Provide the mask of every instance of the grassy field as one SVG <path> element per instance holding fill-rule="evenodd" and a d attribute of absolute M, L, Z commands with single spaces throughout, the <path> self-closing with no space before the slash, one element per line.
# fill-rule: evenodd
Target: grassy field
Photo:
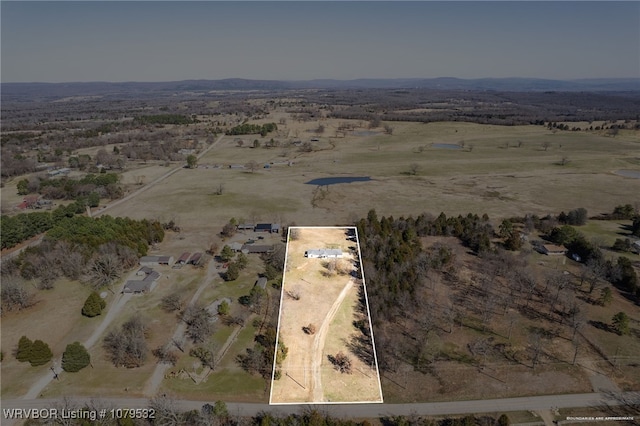
<path fill-rule="evenodd" d="M 273 149 L 238 147 L 233 137 L 228 137 L 201 159 L 200 164 L 243 164 L 252 160 L 261 165 L 270 162 L 291 162 L 291 166 L 279 163 L 253 172 L 226 168 L 182 170 L 158 186 L 142 194 L 131 202 L 116 208 L 111 214 L 141 217 L 151 212 L 172 212 L 180 217 L 183 227 L 205 229 L 211 223 L 225 223 L 230 217 L 290 221 L 306 225 L 325 225 L 344 224 L 374 208 L 381 214 L 397 216 L 424 212 L 456 214 L 469 212 L 486 213 L 493 217 L 502 217 L 530 212 L 540 214 L 554 213 L 582 206 L 594 214 L 610 211 L 615 205 L 633 201 L 634 194 L 640 193 L 640 180 L 618 176 L 614 172 L 619 169 L 637 169 L 640 132 L 626 132 L 615 138 L 579 132 L 553 132 L 541 126 L 495 126 L 466 123 L 393 123 L 394 135 L 349 136 L 342 138 L 329 138 L 337 122 L 325 120 L 327 130 L 313 152 L 305 153 L 281 140 L 283 146 Z M 312 203 L 315 187 L 303 183 L 315 178 L 336 175 L 371 176 L 373 181 L 330 186 Z M 313 123 L 291 123 L 291 134 L 296 127 L 304 142 L 313 135 L 304 131 L 314 127 Z M 466 147 L 461 150 L 434 148 L 433 143 L 462 143 Z M 219 183 L 225 187 L 222 195 L 213 195 Z M 565 166 L 558 165 L 564 156 L 570 161 Z M 416 163 L 416 174 L 411 176 L 411 166 Z M 546 150 L 541 147 L 544 142 L 551 144 Z"/>

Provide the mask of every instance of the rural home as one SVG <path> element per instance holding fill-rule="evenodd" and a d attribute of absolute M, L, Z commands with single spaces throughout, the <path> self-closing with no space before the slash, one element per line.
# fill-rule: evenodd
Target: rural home
<path fill-rule="evenodd" d="M 565 255 L 567 251 L 565 247 L 563 246 L 556 245 L 552 244 L 545 244 L 541 246 L 541 248 L 540 252 L 547 255 Z"/>
<path fill-rule="evenodd" d="M 175 262 L 173 256 L 142 256 L 139 262 L 141 266 L 149 266 L 149 267 L 161 265 L 171 265 Z"/>
<path fill-rule="evenodd" d="M 342 258 L 344 253 L 339 249 L 311 249 L 306 251 L 305 252 L 305 257 L 310 258 Z"/>
<path fill-rule="evenodd" d="M 280 231 L 280 224 L 266 223 L 262 223 L 260 224 L 256 224 L 255 228 L 254 229 L 255 232 L 262 232 L 279 233 Z"/>
<path fill-rule="evenodd" d="M 125 284 L 123 289 L 123 293 L 132 293 L 136 294 L 149 292 L 152 286 L 157 280 L 161 276 L 158 272 L 151 270 L 151 272 L 146 275 L 144 279 L 140 280 L 128 280 Z"/>
<path fill-rule="evenodd" d="M 153 272 L 153 269 L 149 267 L 145 266 L 143 266 L 137 271 L 136 275 L 141 276 L 146 276 L 152 272 Z"/>
<path fill-rule="evenodd" d="M 237 229 L 240 230 L 252 230 L 256 227 L 255 226 L 254 224 L 248 224 L 244 223 L 246 224 L 241 224 L 237 225 Z"/>
<path fill-rule="evenodd" d="M 244 244 L 241 249 L 242 253 L 248 254 L 252 253 L 256 253 L 260 254 L 265 253 L 269 253 L 273 252 L 274 248 L 273 245 L 262 245 Z"/>

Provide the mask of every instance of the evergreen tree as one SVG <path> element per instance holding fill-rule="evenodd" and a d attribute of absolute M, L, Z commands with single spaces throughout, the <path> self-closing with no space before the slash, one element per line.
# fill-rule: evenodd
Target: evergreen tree
<path fill-rule="evenodd" d="M 244 267 L 246 267 L 248 263 L 248 259 L 246 255 L 243 253 L 239 253 L 237 257 L 236 262 L 241 270 L 246 268 Z"/>
<path fill-rule="evenodd" d="M 613 327 L 619 335 L 624 335 L 629 333 L 629 317 L 623 312 L 619 312 L 612 318 Z"/>
<path fill-rule="evenodd" d="M 269 280 L 271 280 L 276 279 L 279 273 L 271 264 L 265 264 L 265 269 L 263 275 Z"/>
<path fill-rule="evenodd" d="M 232 259 L 235 255 L 232 249 L 227 245 L 225 245 L 222 250 L 220 254 L 220 258 L 224 261 L 226 262 Z"/>
<path fill-rule="evenodd" d="M 84 305 L 82 309 L 82 315 L 89 317 L 94 317 L 101 314 L 102 310 L 106 307 L 106 303 L 96 292 L 92 292 L 86 300 Z"/>
<path fill-rule="evenodd" d="M 223 300 L 218 306 L 218 314 L 221 315 L 228 315 L 230 311 L 230 307 L 228 302 L 225 300 Z"/>
<path fill-rule="evenodd" d="M 29 361 L 32 345 L 33 347 L 33 342 L 28 338 L 26 336 L 22 336 L 18 343 L 18 348 L 16 354 L 16 359 L 21 362 Z"/>
<path fill-rule="evenodd" d="M 498 426 L 510 426 L 510 421 L 509 417 L 505 414 L 503 414 L 497 419 Z"/>
<path fill-rule="evenodd" d="M 229 265 L 225 275 L 225 280 L 228 281 L 232 281 L 236 280 L 239 276 L 240 269 L 238 265 L 234 262 L 231 262 Z"/>
<path fill-rule="evenodd" d="M 90 364 L 90 356 L 86 349 L 83 345 L 78 342 L 74 342 L 74 343 L 67 345 L 64 353 L 62 359 L 62 367 L 64 371 L 71 372 L 76 372 L 84 368 Z"/>
<path fill-rule="evenodd" d="M 32 345 L 30 353 L 29 360 L 32 366 L 37 366 L 44 365 L 52 359 L 53 355 L 51 350 L 47 344 L 40 340 L 35 340 Z"/>

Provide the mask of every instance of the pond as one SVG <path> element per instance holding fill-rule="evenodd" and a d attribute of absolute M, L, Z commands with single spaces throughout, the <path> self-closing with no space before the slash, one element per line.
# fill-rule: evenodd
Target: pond
<path fill-rule="evenodd" d="M 372 180 L 369 176 L 363 177 L 343 176 L 341 177 L 331 177 L 319 178 L 311 180 L 305 183 L 306 184 L 320 186 L 326 186 L 336 184 L 356 182 L 364 181 L 368 181 Z"/>
<path fill-rule="evenodd" d="M 435 143 L 431 145 L 436 148 L 450 149 L 453 150 L 459 150 L 463 149 L 463 147 L 457 144 L 437 143 Z"/>
<path fill-rule="evenodd" d="M 640 179 L 640 171 L 636 170 L 619 170 L 615 172 L 616 174 L 622 176 L 627 177 Z"/>

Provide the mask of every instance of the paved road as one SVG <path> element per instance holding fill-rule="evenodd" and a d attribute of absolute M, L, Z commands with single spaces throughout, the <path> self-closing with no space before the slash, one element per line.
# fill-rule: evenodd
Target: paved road
<path fill-rule="evenodd" d="M 343 404 L 315 405 L 319 410 L 337 417 L 348 418 L 381 417 L 397 415 L 453 415 L 481 413 L 499 413 L 513 411 L 536 411 L 549 410 L 553 407 L 560 408 L 575 408 L 596 406 L 605 401 L 611 405 L 619 405 L 616 401 L 601 393 L 555 395 L 485 400 L 403 404 Z M 271 406 L 267 404 L 247 403 L 226 403 L 231 415 L 253 416 L 264 411 L 285 415 L 296 413 L 311 405 L 287 405 Z M 148 399 L 136 398 L 92 398 L 80 397 L 71 399 L 77 404 L 86 404 L 108 408 L 143 408 L 149 405 Z M 14 400 L 2 400 L 2 409 L 19 408 L 23 409 L 36 408 L 49 408 L 62 405 L 60 399 Z M 199 410 L 205 403 L 213 404 L 214 400 L 204 401 L 177 400 L 174 405 L 181 410 Z M 3 412 L 2 423 L 7 424 Z"/>

